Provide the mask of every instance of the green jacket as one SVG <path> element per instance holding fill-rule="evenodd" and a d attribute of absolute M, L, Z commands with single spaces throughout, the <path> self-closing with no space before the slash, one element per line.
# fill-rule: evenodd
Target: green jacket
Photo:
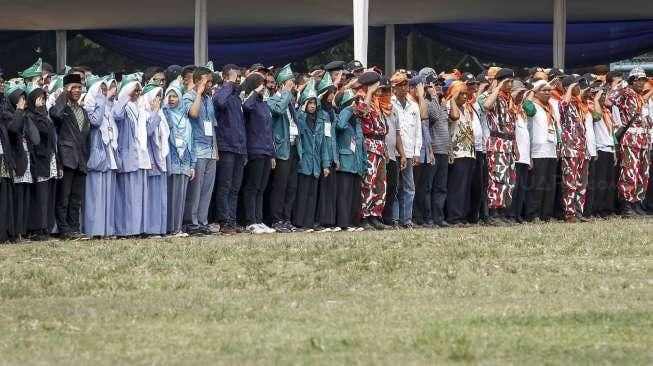
<path fill-rule="evenodd" d="M 337 149 L 336 138 L 336 129 L 337 115 L 334 110 L 333 113 L 334 118 L 332 119 L 331 114 L 320 105 L 318 108 L 319 110 L 324 112 L 327 118 L 325 122 L 324 133 L 323 145 L 323 149 L 327 159 L 326 164 L 323 168 L 329 168 L 333 165 L 339 162 L 339 157 Z"/>
<path fill-rule="evenodd" d="M 297 124 L 297 119 L 294 108 L 290 105 L 293 103 L 293 95 L 288 91 L 282 91 L 271 96 L 267 101 L 267 102 L 272 114 L 272 125 L 275 153 L 277 159 L 284 160 L 288 160 L 290 156 L 290 133 L 289 129 L 290 123 L 290 118 L 294 118 Z M 299 135 L 296 141 L 298 149 L 300 148 Z"/>
<path fill-rule="evenodd" d="M 367 159 L 364 147 L 364 138 L 360 120 L 353 115 L 352 106 L 343 109 L 338 115 L 336 126 L 336 142 L 340 165 L 338 171 L 362 175 L 366 173 L 368 167 Z"/>
<path fill-rule="evenodd" d="M 297 111 L 297 117 L 299 130 L 299 134 L 300 141 L 298 146 L 299 158 L 298 166 L 297 170 L 299 174 L 307 175 L 311 175 L 317 178 L 321 175 L 323 167 L 328 167 L 330 163 L 327 152 L 323 147 L 325 122 L 328 118 L 328 114 L 321 110 L 316 110 L 316 118 L 315 129 L 311 129 L 307 122 L 307 113 L 301 111 Z"/>

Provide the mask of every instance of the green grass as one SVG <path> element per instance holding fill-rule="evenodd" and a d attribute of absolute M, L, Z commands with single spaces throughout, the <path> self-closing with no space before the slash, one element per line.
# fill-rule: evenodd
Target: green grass
<path fill-rule="evenodd" d="M 0 246 L 0 364 L 116 365 L 198 364 L 402 364 L 564 365 L 653 364 L 653 220 L 614 220 L 575 225 L 553 224 L 534 226 L 381 232 L 220 237 L 177 239 L 98 241 Z"/>

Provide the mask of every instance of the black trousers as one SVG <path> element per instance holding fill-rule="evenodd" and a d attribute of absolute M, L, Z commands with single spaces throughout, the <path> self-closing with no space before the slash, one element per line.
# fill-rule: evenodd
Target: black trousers
<path fill-rule="evenodd" d="M 335 166 L 331 166 L 329 177 L 326 177 L 322 174 L 319 179 L 318 190 L 318 199 L 316 217 L 316 221 L 321 225 L 325 227 L 331 227 L 336 225 L 336 207 L 337 185 L 336 170 Z"/>
<path fill-rule="evenodd" d="M 271 170 L 271 157 L 258 157 L 248 161 L 245 174 L 245 183 L 243 187 L 243 199 L 245 215 L 245 224 L 249 225 L 263 222 L 263 202 L 264 192 L 268 182 Z"/>
<path fill-rule="evenodd" d="M 431 202 L 431 212 L 432 218 L 435 224 L 442 223 L 445 219 L 445 206 L 447 198 L 448 176 L 449 173 L 448 154 L 435 154 L 435 161 L 436 159 L 435 169 L 432 187 Z"/>
<path fill-rule="evenodd" d="M 528 205 L 530 172 L 528 164 L 520 163 L 515 163 L 516 177 L 516 182 L 514 190 L 512 203 L 507 217 L 512 218 L 520 222 L 526 220 L 528 216 Z"/>
<path fill-rule="evenodd" d="M 556 174 L 559 165 L 557 159 L 553 158 L 534 158 L 532 170 L 530 176 L 530 195 L 528 201 L 528 213 L 527 218 L 531 220 L 538 217 L 542 220 L 547 221 L 553 217 L 556 197 Z"/>
<path fill-rule="evenodd" d="M 446 207 L 447 217 L 447 222 L 453 224 L 466 223 L 470 208 L 471 184 L 474 169 L 475 159 L 469 158 L 457 158 L 452 165 L 450 165 L 448 178 L 447 199 Z"/>
<path fill-rule="evenodd" d="M 32 183 L 14 183 L 14 214 L 13 218 L 14 220 L 13 224 L 16 235 L 26 236 L 27 232 L 27 227 L 29 219 L 29 215 L 31 204 L 31 195 Z"/>
<path fill-rule="evenodd" d="M 653 151 L 651 151 L 650 157 L 649 174 L 649 178 L 646 195 L 643 204 L 645 210 L 649 212 L 653 212 Z"/>
<path fill-rule="evenodd" d="M 57 182 L 55 210 L 55 216 L 58 228 L 60 233 L 78 232 L 80 229 L 80 211 L 82 206 L 82 202 L 85 192 L 85 182 L 86 174 L 78 170 L 64 168 L 63 177 Z"/>
<path fill-rule="evenodd" d="M 471 223 L 476 223 L 480 220 L 488 220 L 489 212 L 487 199 L 489 180 L 489 175 L 486 154 L 480 151 L 476 151 L 476 157 L 471 184 L 470 201 L 470 207 L 467 221 Z"/>
<path fill-rule="evenodd" d="M 318 179 L 317 177 L 302 174 L 298 174 L 297 180 L 298 180 L 296 200 L 295 201 L 295 208 L 293 221 L 295 226 L 302 228 L 312 228 L 315 224 L 315 216 L 317 201 Z"/>
<path fill-rule="evenodd" d="M 276 167 L 272 175 L 270 195 L 270 215 L 273 223 L 281 221 L 290 221 L 294 206 L 298 183 L 297 174 L 297 164 L 298 158 L 296 146 L 292 146 L 289 160 L 276 160 Z"/>
<path fill-rule="evenodd" d="M 587 162 L 587 183 L 585 205 L 583 209 L 583 216 L 588 217 L 592 216 L 597 215 L 596 208 L 596 182 L 597 178 L 596 173 L 597 160 L 592 159 Z"/>
<path fill-rule="evenodd" d="M 433 180 L 436 169 L 435 165 L 431 164 L 421 164 L 413 168 L 413 176 L 415 184 L 415 194 L 413 206 L 413 222 L 417 224 L 433 223 L 431 208 L 431 199 L 433 184 Z"/>
<path fill-rule="evenodd" d="M 56 179 L 50 179 L 43 182 L 34 183 L 30 186 L 32 188 L 28 226 L 28 231 L 43 234 L 47 234 L 51 233 L 54 227 L 54 220 L 56 184 Z"/>
<path fill-rule="evenodd" d="M 385 204 L 383 212 L 383 219 L 387 224 L 391 224 L 392 218 L 392 208 L 393 204 L 397 201 L 398 189 L 399 185 L 398 183 L 400 167 L 397 161 L 388 160 L 386 166 L 386 197 Z"/>
<path fill-rule="evenodd" d="M 560 162 L 556 160 L 555 186 L 555 196 L 553 214 L 552 216 L 560 220 L 564 220 L 564 212 L 562 203 L 562 199 L 564 187 L 562 183 L 562 166 Z"/>
<path fill-rule="evenodd" d="M 616 177 L 618 173 L 616 168 L 614 155 L 612 152 L 598 151 L 598 157 L 595 165 L 593 181 L 594 189 L 594 214 L 604 217 L 613 214 L 616 210 L 615 206 L 616 196 Z"/>
<path fill-rule="evenodd" d="M 351 210 L 352 214 L 352 225 L 357 226 L 360 224 L 361 220 L 362 193 L 362 177 L 358 174 L 354 176 L 353 192 L 353 196 Z"/>
<path fill-rule="evenodd" d="M 352 173 L 342 172 L 337 172 L 336 175 L 337 184 L 336 207 L 336 225 L 344 229 L 349 227 L 354 226 L 354 217 L 358 215 L 359 206 L 355 212 L 352 203 L 355 199 L 356 196 L 360 196 L 360 184 L 356 188 L 356 182 L 358 175 Z"/>
<path fill-rule="evenodd" d="M 14 184 L 12 178 L 0 178 L 0 243 L 2 243 L 15 240 L 16 236 L 14 228 Z"/>

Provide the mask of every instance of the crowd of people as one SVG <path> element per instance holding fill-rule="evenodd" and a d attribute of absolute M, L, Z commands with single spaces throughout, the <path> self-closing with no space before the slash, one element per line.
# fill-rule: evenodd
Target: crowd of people
<path fill-rule="evenodd" d="M 465 226 L 472 224 L 499 225 L 556 220 L 575 222 L 618 215 L 638 217 L 653 213 L 653 190 L 649 182 L 653 128 L 653 83 L 640 67 L 624 75 L 565 74 L 564 70 L 533 68 L 519 78 L 510 68 L 491 67 L 478 75 L 455 70 L 438 73 L 429 66 L 418 71 L 401 70 L 385 76 L 379 67 L 366 68 L 359 62 L 335 61 L 295 74 L 289 65 L 276 69 L 259 64 L 246 68 L 230 64 L 215 72 L 213 65 L 154 67 L 131 74 L 94 75 L 88 67 L 73 67 L 60 76 L 40 60 L 13 79 L 0 74 L 4 87 L 0 93 L 0 242 L 107 237 L 212 235 L 217 234 L 357 231 Z"/>

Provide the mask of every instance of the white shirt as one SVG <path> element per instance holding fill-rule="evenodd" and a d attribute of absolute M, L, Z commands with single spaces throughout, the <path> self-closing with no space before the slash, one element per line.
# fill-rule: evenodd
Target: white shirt
<path fill-rule="evenodd" d="M 557 158 L 556 148 L 557 144 L 557 137 L 555 131 L 549 131 L 549 123 L 547 113 L 541 106 L 536 103 L 533 103 L 536 110 L 536 114 L 528 119 L 530 135 L 531 158 Z"/>
<path fill-rule="evenodd" d="M 392 96 L 392 103 L 397 112 L 401 134 L 403 148 L 407 158 L 412 158 L 416 156 L 420 156 L 420 152 L 422 145 L 422 137 L 420 113 L 418 104 L 406 98 L 405 109 L 395 96 Z"/>
<path fill-rule="evenodd" d="M 589 157 L 597 157 L 597 146 L 595 134 L 592 113 L 587 113 L 585 117 L 586 138 L 586 142 L 587 150 Z"/>
<path fill-rule="evenodd" d="M 478 106 L 478 103 L 474 103 L 472 114 L 472 126 L 474 134 L 474 143 L 476 151 L 485 152 L 484 133 L 483 128 L 481 122 L 480 115 L 476 109 L 476 106 Z"/>
<path fill-rule="evenodd" d="M 522 116 L 518 115 L 517 117 L 516 124 L 515 136 L 518 147 L 519 153 L 519 160 L 516 162 L 529 165 L 531 165 L 530 143 L 530 139 L 527 125 Z"/>
<path fill-rule="evenodd" d="M 602 118 L 600 121 L 594 122 L 594 131 L 597 150 L 612 153 L 614 150 L 614 141 L 611 130 L 609 132 L 605 122 Z"/>

